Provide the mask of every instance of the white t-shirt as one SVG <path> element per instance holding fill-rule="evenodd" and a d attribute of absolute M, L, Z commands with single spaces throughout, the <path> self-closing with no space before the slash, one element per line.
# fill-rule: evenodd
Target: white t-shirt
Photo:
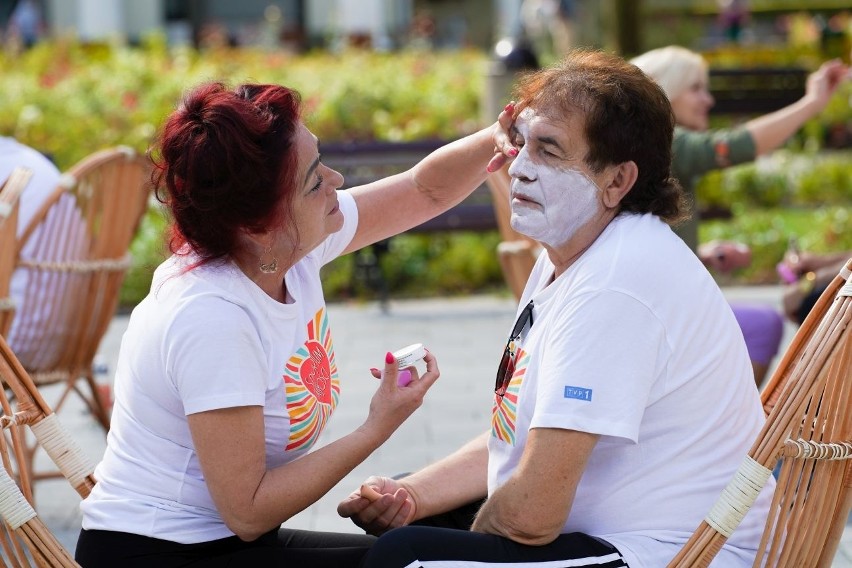
<path fill-rule="evenodd" d="M 332 235 L 286 273 L 286 287 L 294 302 L 286 305 L 273 300 L 231 263 L 183 270 L 194 258 L 172 257 L 156 270 L 150 294 L 134 309 L 121 345 L 115 385 L 115 402 L 106 453 L 95 472 L 98 482 L 90 496 L 82 502 L 83 528 L 121 531 L 183 543 L 204 542 L 232 536 L 214 505 L 201 472 L 185 416 L 213 409 L 259 405 L 264 407 L 267 468 L 275 468 L 310 451 L 337 405 L 340 389 L 333 342 L 320 281 L 320 267 L 340 255 L 354 235 L 359 218 L 353 197 L 341 190 L 338 201 L 345 220 L 342 230 Z"/>
<path fill-rule="evenodd" d="M 548 286 L 554 268 L 546 254 L 539 256 L 519 305 L 534 301 L 533 323 L 521 337 L 515 372 L 502 402 L 495 396 L 489 452 L 489 494 L 506 481 L 520 461 L 530 428 L 546 427 L 576 430 L 600 435 L 578 487 L 563 533 L 579 531 L 604 538 L 618 548 L 631 568 L 666 566 L 695 530 L 743 460 L 764 421 L 744 341 L 731 310 L 715 282 L 688 247 L 657 216 L 623 214 L 613 220 L 592 246 L 564 273 Z M 716 566 L 751 566 L 772 491 L 766 490 L 717 558 Z"/>

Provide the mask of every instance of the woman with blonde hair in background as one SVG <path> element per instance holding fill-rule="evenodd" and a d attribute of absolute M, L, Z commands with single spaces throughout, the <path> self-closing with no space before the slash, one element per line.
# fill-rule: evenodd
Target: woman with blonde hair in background
<path fill-rule="evenodd" d="M 709 130 L 709 112 L 715 102 L 709 91 L 708 64 L 700 54 L 679 46 L 668 46 L 650 51 L 631 60 L 638 67 L 661 86 L 670 100 L 676 123 L 673 144 L 673 174 L 678 178 L 693 202 L 693 217 L 678 227 L 677 232 L 709 268 L 724 272 L 747 266 L 750 261 L 750 251 L 746 245 L 728 242 L 714 242 L 698 245 L 698 221 L 694 209 L 694 184 L 699 177 L 709 171 L 751 161 L 780 147 L 808 120 L 823 110 L 838 87 L 847 77 L 849 68 L 838 60 L 828 61 L 808 77 L 805 94 L 797 101 L 781 109 L 755 118 L 735 128 Z M 783 321 L 780 314 L 770 307 L 736 304 L 732 307 L 745 337 L 757 384 L 761 383 L 773 358 L 777 354 L 783 330 Z"/>

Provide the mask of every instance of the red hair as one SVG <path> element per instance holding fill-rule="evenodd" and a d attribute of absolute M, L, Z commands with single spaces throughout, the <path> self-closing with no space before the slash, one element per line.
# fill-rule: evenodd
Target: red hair
<path fill-rule="evenodd" d="M 283 226 L 290 219 L 292 198 L 296 190 L 297 158 L 295 140 L 301 105 L 298 92 L 279 85 L 245 84 L 231 90 L 220 82 L 201 84 L 183 97 L 180 105 L 166 120 L 155 148 L 153 180 L 157 198 L 169 208 L 172 219 L 169 247 L 173 253 L 184 254 L 188 252 L 186 245 L 200 257 L 200 264 L 233 256 L 239 246 L 239 234 L 244 231 L 261 232 L 276 226 Z"/>

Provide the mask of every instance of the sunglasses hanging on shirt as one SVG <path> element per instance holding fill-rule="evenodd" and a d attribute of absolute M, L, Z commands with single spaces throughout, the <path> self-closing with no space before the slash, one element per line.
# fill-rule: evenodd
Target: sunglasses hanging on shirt
<path fill-rule="evenodd" d="M 495 394 L 499 397 L 503 397 L 515 371 L 516 343 L 528 323 L 531 328 L 533 321 L 533 301 L 531 300 L 523 309 L 514 325 L 506 346 L 497 371 L 495 387 Z"/>

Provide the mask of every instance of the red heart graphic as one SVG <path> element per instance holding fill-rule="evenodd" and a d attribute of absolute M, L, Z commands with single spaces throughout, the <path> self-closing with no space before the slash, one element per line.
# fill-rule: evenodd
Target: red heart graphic
<path fill-rule="evenodd" d="M 302 363 L 299 371 L 302 382 L 309 392 L 314 395 L 318 402 L 325 404 L 331 404 L 331 383 L 330 364 L 327 353 L 321 344 L 315 341 L 309 341 L 304 345 L 308 351 L 309 355 Z"/>

